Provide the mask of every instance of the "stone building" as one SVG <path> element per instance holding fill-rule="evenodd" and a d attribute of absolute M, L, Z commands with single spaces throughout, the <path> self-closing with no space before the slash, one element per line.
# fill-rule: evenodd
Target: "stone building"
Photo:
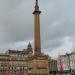
<path fill-rule="evenodd" d="M 67 53 L 64 55 L 60 55 L 61 57 L 62 62 L 63 60 L 62 64 L 64 65 L 62 65 L 58 63 L 58 67 L 59 66 L 63 66 L 63 71 L 68 72 L 70 72 L 75 71 L 75 52 L 70 52 L 72 53 Z M 59 67 L 57 68 L 60 69 Z"/>
<path fill-rule="evenodd" d="M 60 72 L 64 71 L 64 59 L 63 55 L 59 55 L 61 56 L 58 56 L 57 61 L 57 65 L 59 73 Z"/>
<path fill-rule="evenodd" d="M 49 70 L 50 74 L 56 74 L 54 73 L 58 72 L 57 64 L 57 60 L 53 59 L 50 59 L 49 62 Z"/>
<path fill-rule="evenodd" d="M 27 49 L 21 50 L 23 51 L 13 50 L 9 50 L 4 54 L 0 54 L 0 74 L 1 75 L 1 74 L 4 75 L 4 73 L 9 72 L 16 73 L 17 74 L 21 72 L 26 73 L 28 73 L 29 69 L 29 62 L 31 59 L 32 56 L 33 58 L 33 53 L 31 44 L 29 42 Z"/>
<path fill-rule="evenodd" d="M 48 55 L 45 55 L 41 53 L 41 45 L 40 30 L 40 15 L 41 11 L 39 10 L 38 1 L 39 0 L 36 0 L 35 8 L 33 12 L 34 16 L 34 54 L 33 51 L 31 44 L 29 42 L 27 49 L 23 49 L 22 51 L 14 50 L 9 50 L 4 54 L 0 54 L 0 75 L 2 74 L 3 75 L 8 72 L 15 74 L 14 73 L 17 75 L 17 74 L 22 75 L 20 74 L 25 73 L 26 75 L 26 73 L 30 75 L 48 75 L 49 73 L 49 66 L 48 59 Z"/>

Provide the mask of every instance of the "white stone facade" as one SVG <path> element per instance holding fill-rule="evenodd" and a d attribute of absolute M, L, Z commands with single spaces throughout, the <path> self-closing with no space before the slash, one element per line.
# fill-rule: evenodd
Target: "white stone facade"
<path fill-rule="evenodd" d="M 62 65 L 59 63 L 57 63 L 58 67 L 58 70 L 60 70 L 60 67 L 58 66 L 62 66 L 64 71 L 67 70 L 65 71 L 69 70 L 73 70 L 71 71 L 75 70 L 75 52 L 71 52 L 73 53 L 66 53 L 65 55 L 61 55 L 59 56 L 63 58 L 61 58 L 62 62 L 63 65 Z M 61 59 L 57 59 L 57 61 L 59 60 Z"/>

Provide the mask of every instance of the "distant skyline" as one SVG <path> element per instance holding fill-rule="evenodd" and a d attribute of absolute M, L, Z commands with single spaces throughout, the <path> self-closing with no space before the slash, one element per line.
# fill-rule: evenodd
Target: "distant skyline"
<path fill-rule="evenodd" d="M 42 12 L 40 16 L 41 20 L 40 22 L 41 24 L 40 23 L 41 29 L 41 38 L 42 52 L 43 52 L 50 55 L 50 56 L 54 58 L 58 56 L 59 54 L 63 54 L 67 52 L 71 52 L 74 48 L 75 50 L 75 0 L 39 0 L 39 5 L 40 9 Z M 28 43 L 31 42 L 33 46 L 34 42 L 33 43 L 34 38 L 34 15 L 32 13 L 34 9 L 35 1 L 36 0 L 0 0 L 0 53 L 2 53 L 9 49 L 13 49 L 18 50 L 19 48 L 19 50 L 27 47 Z"/>

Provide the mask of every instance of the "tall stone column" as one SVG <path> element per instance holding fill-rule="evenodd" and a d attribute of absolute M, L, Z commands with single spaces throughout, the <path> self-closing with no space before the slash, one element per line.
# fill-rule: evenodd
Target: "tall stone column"
<path fill-rule="evenodd" d="M 39 10 L 38 1 L 39 0 L 36 0 L 35 9 L 33 13 L 34 15 L 34 55 L 36 56 L 40 56 L 41 54 L 41 45 L 40 32 L 40 15 L 41 11 Z"/>

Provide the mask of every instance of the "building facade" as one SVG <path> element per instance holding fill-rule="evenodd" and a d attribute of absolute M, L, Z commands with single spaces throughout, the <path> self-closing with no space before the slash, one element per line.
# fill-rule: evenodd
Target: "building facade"
<path fill-rule="evenodd" d="M 53 59 L 50 59 L 49 62 L 49 70 L 51 74 L 56 74 L 56 72 L 58 72 L 57 64 L 57 60 Z"/>
<path fill-rule="evenodd" d="M 33 53 L 31 44 L 29 42 L 29 44 L 27 48 L 28 49 L 21 50 L 23 51 L 13 50 L 9 50 L 4 54 L 0 54 L 0 75 L 2 74 L 3 75 L 7 72 L 11 72 L 17 74 L 23 72 L 24 73 L 28 73 L 29 69 L 29 60 L 30 62 L 32 55 L 33 57 Z"/>
<path fill-rule="evenodd" d="M 66 71 L 66 72 L 68 71 L 69 72 L 75 71 L 75 52 L 67 53 L 64 55 L 59 56 L 61 57 L 61 60 L 62 60 L 62 64 L 58 63 L 58 70 L 60 70 L 60 67 L 59 66 L 62 66 L 63 67 L 63 71 Z M 62 64 L 64 64 L 62 65 Z"/>
<path fill-rule="evenodd" d="M 63 70 L 64 72 L 64 59 L 62 55 L 60 55 L 59 57 L 58 55 L 57 62 L 58 71 L 62 72 Z"/>

